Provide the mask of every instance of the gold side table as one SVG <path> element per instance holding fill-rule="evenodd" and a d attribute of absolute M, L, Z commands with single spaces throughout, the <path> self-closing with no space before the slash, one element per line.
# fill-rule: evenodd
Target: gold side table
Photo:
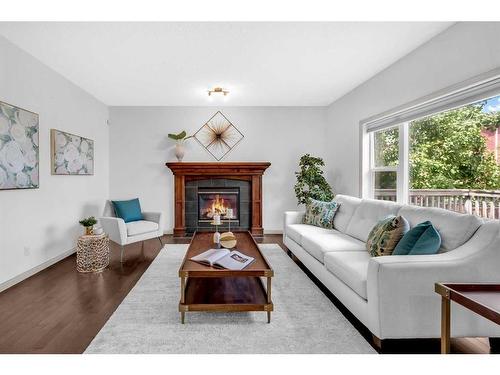
<path fill-rule="evenodd" d="M 76 262 L 77 266 L 77 271 L 86 273 L 91 272 L 102 272 L 109 264 L 109 238 L 105 233 L 100 235 L 83 235 L 78 238 L 77 247 L 77 258 Z"/>

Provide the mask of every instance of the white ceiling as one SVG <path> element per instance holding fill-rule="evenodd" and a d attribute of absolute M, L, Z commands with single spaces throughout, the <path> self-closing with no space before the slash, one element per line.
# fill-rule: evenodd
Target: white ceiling
<path fill-rule="evenodd" d="M 218 84 L 231 91 L 224 105 L 251 106 L 319 106 L 328 105 L 450 26 L 450 22 L 352 23 L 339 22 L 321 23 L 136 23 L 4 23 L 0 24 L 0 33 L 8 39 L 106 104 L 114 106 L 175 106 L 221 105 L 223 99 L 209 99 L 206 90 Z"/>

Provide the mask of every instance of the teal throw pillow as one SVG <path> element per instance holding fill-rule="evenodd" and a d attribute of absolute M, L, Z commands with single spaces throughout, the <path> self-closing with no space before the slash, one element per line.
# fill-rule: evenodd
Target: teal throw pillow
<path fill-rule="evenodd" d="M 132 200 L 122 201 L 112 201 L 116 216 L 123 219 L 127 223 L 129 222 L 143 220 L 139 199 L 137 198 Z"/>
<path fill-rule="evenodd" d="M 306 210 L 304 218 L 302 223 L 320 227 L 328 229 L 333 229 L 333 219 L 337 211 L 339 205 L 336 201 L 326 202 L 311 199 L 306 205 Z"/>
<path fill-rule="evenodd" d="M 393 255 L 413 255 L 436 254 L 441 246 L 441 236 L 430 221 L 426 221 L 417 225 L 406 233 L 394 249 Z"/>

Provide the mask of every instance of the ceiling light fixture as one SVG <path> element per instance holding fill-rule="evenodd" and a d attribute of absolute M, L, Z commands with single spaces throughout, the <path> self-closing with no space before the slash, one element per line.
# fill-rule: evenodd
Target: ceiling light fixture
<path fill-rule="evenodd" d="M 227 96 L 229 93 L 229 91 L 224 89 L 220 87 L 216 87 L 208 91 L 208 96 L 212 96 L 212 94 L 223 94 L 223 96 Z"/>

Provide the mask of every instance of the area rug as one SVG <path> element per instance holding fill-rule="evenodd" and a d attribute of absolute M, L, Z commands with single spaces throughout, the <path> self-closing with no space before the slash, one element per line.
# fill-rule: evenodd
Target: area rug
<path fill-rule="evenodd" d="M 274 310 L 271 323 L 267 323 L 266 312 L 224 313 L 186 312 L 186 324 L 181 325 L 178 309 L 180 284 L 178 270 L 188 245 L 166 245 L 89 346 L 85 353 L 295 353 L 376 353 L 371 346 L 347 320 L 330 301 L 277 244 L 259 245 L 275 272 L 273 280 L 273 296 Z"/>

